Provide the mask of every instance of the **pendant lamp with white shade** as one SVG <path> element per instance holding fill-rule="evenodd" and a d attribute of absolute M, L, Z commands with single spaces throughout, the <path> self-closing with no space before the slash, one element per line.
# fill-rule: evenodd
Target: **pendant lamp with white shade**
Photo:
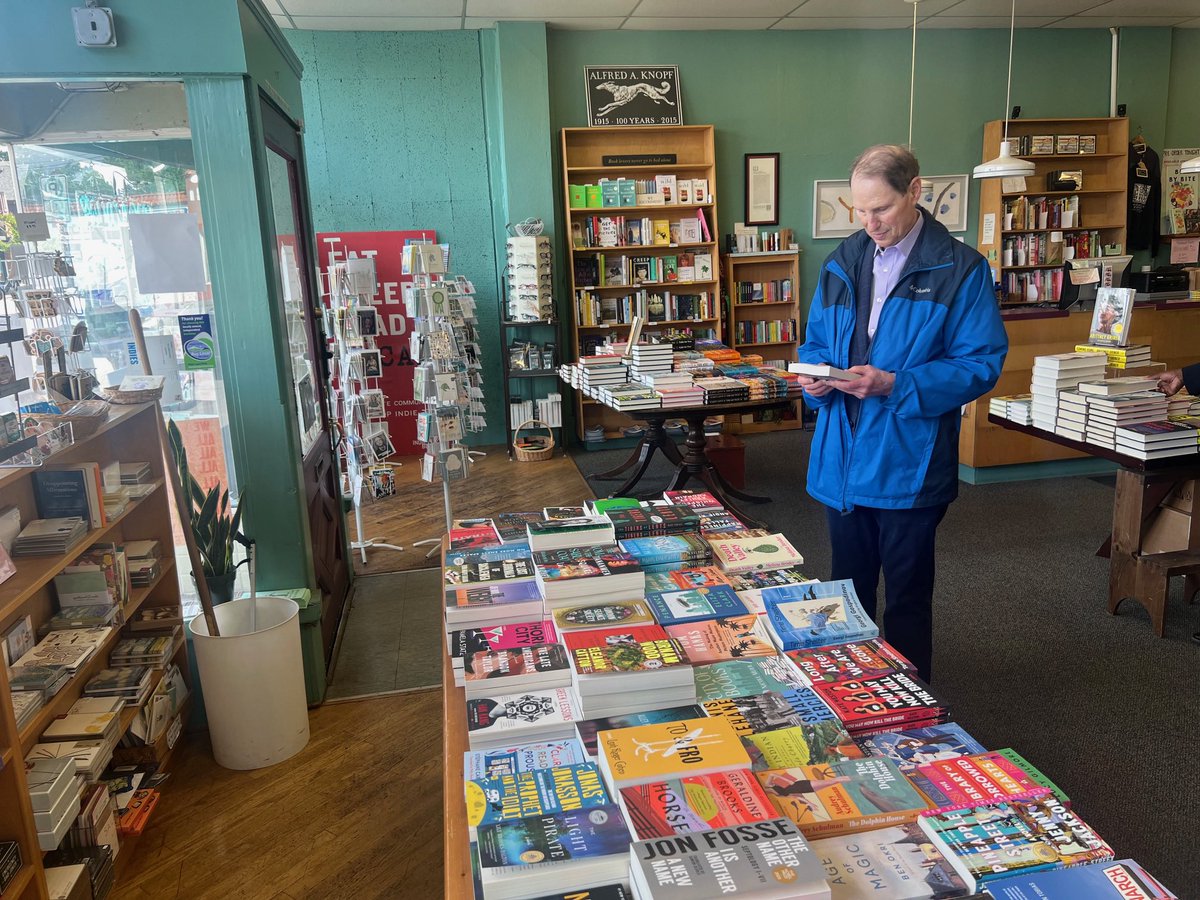
<path fill-rule="evenodd" d="M 1010 24 L 1010 42 L 1008 56 L 1008 77 L 1006 85 L 1006 99 L 1004 111 L 1004 139 L 1001 144 L 999 156 L 975 167 L 972 176 L 977 179 L 1031 176 L 1036 173 L 1036 168 L 1031 161 L 1018 158 L 1012 155 L 1012 143 L 1008 141 L 1008 118 L 1010 109 L 1013 44 L 1015 32 L 1015 8 L 1016 0 L 1012 0 L 1012 6 Z"/>

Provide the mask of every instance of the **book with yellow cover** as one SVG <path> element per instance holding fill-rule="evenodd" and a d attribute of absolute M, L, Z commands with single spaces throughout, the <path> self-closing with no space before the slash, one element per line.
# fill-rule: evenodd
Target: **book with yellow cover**
<path fill-rule="evenodd" d="M 673 722 L 656 723 L 609 731 L 602 731 L 597 735 L 600 766 L 613 790 L 673 778 L 710 774 L 750 768 L 750 759 L 732 724 L 724 719 L 697 718 Z"/>

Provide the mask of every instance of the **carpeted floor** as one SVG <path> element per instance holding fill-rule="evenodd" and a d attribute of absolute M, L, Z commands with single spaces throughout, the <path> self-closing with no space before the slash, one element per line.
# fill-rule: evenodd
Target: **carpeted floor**
<path fill-rule="evenodd" d="M 1073 478 L 984 486 L 963 485 L 939 531 L 939 568 L 935 602 L 935 654 L 932 686 L 950 703 L 955 719 L 989 748 L 1015 747 L 1070 794 L 1078 813 L 1112 843 L 1119 857 L 1136 858 L 1181 897 L 1200 898 L 1200 879 L 1191 827 L 1200 812 L 1200 794 L 1188 773 L 1200 754 L 1200 649 L 1188 637 L 1200 628 L 1200 607 L 1184 604 L 1177 584 L 1168 608 L 1165 639 L 1154 637 L 1145 610 L 1129 601 L 1115 618 L 1106 612 L 1108 562 L 1093 555 L 1111 527 L 1112 485 L 1105 479 Z M 746 436 L 746 490 L 774 497 L 774 502 L 749 508 L 797 544 L 813 577 L 828 577 L 829 553 L 822 508 L 803 491 L 811 433 L 793 432 Z M 628 451 L 578 453 L 576 463 L 585 475 L 615 466 Z M 665 486 L 669 469 L 657 461 L 638 490 Z M 592 482 L 601 497 L 620 482 Z"/>
<path fill-rule="evenodd" d="M 439 569 L 435 568 L 383 575 L 357 577 L 333 671 L 327 687 L 326 702 L 335 702 L 382 694 L 440 687 L 442 675 L 442 656 L 445 644 L 443 628 Z"/>

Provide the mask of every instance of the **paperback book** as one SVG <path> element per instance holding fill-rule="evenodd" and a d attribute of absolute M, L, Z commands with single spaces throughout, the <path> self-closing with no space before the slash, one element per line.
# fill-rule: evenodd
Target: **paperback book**
<path fill-rule="evenodd" d="M 448 638 L 449 655 L 455 669 L 472 670 L 472 656 L 477 653 L 515 649 L 557 642 L 558 635 L 553 622 L 546 620 L 525 622 L 505 624 L 481 628 L 464 629 L 452 631 Z"/>
<path fill-rule="evenodd" d="M 686 589 L 724 585 L 730 585 L 729 577 L 719 567 L 707 565 L 687 568 L 673 569 L 666 573 L 670 581 L 680 589 Z M 700 542 L 704 544 L 706 551 L 708 545 L 704 542 Z"/>
<path fill-rule="evenodd" d="M 814 649 L 791 650 L 787 655 L 810 683 L 830 683 L 847 680 L 875 677 L 901 671 L 915 673 L 915 666 L 883 639 L 878 638 L 865 641 L 855 641 Z"/>
<path fill-rule="evenodd" d="M 843 580 L 766 588 L 762 594 L 766 612 L 766 623 L 777 643 L 784 651 L 823 646 L 835 643 L 866 640 L 878 637 L 878 628 L 862 607 L 851 580 Z"/>
<path fill-rule="evenodd" d="M 553 622 L 562 633 L 597 628 L 607 628 L 656 624 L 655 618 L 644 600 L 631 600 L 559 607 L 553 610 Z"/>
<path fill-rule="evenodd" d="M 952 722 L 944 722 L 937 725 L 907 728 L 876 733 L 858 738 L 857 742 L 867 755 L 888 757 L 894 760 L 906 775 L 915 771 L 918 766 L 933 762 L 955 759 L 959 757 L 988 752 L 983 746 L 957 724 Z"/>
<path fill-rule="evenodd" d="M 899 672 L 874 678 L 814 685 L 814 689 L 838 716 L 853 735 L 867 731 L 893 730 L 887 726 L 902 726 L 912 724 L 932 724 L 947 714 L 947 707 L 926 685 L 907 673 Z"/>
<path fill-rule="evenodd" d="M 627 691 L 658 686 L 691 683 L 692 673 L 690 664 L 678 642 L 671 639 L 660 626 L 634 626 L 629 628 L 599 629 L 568 633 L 562 636 L 577 676 L 576 681 L 581 692 Z"/>
<path fill-rule="evenodd" d="M 804 561 L 801 555 L 782 534 L 773 534 L 766 537 L 746 538 L 725 538 L 718 536 L 710 536 L 706 539 L 712 548 L 714 561 L 726 572 L 736 574 L 760 570 L 783 568 L 801 565 Z"/>
<path fill-rule="evenodd" d="M 466 706 L 468 738 L 472 749 L 483 749 L 509 745 L 524 740 L 538 741 L 567 739 L 574 736 L 574 722 L 579 716 L 578 698 L 571 688 L 563 687 L 545 691 L 533 691 L 467 699 Z"/>
<path fill-rule="evenodd" d="M 464 779 L 468 781 L 477 779 L 494 778 L 529 771 L 572 765 L 587 762 L 588 758 L 581 743 L 574 738 L 560 741 L 544 742 L 530 742 L 518 746 L 504 747 L 482 751 L 467 751 L 464 755 Z"/>
<path fill-rule="evenodd" d="M 722 719 L 698 718 L 688 720 L 651 724 L 598 732 L 598 762 L 612 790 L 678 777 L 713 774 L 751 767 L 749 757 L 730 723 Z"/>
<path fill-rule="evenodd" d="M 459 566 L 448 565 L 443 569 L 445 585 L 448 591 L 465 585 L 511 583 L 535 580 L 536 572 L 532 559 L 526 554 L 520 558 Z"/>
<path fill-rule="evenodd" d="M 544 518 L 540 511 L 530 511 L 528 512 L 516 512 L 502 513 L 494 517 L 493 521 L 502 543 L 528 543 L 528 524 L 532 522 L 541 522 Z"/>
<path fill-rule="evenodd" d="M 744 604 L 733 589 L 727 585 L 716 585 L 709 587 L 702 587 L 648 594 L 646 600 L 659 623 L 664 626 L 703 621 L 732 616 L 746 616 L 748 612 Z"/>
<path fill-rule="evenodd" d="M 795 687 L 807 686 L 797 669 L 783 657 L 775 656 L 730 661 L 698 666 L 694 670 L 694 682 L 698 701 L 748 695 L 768 691 L 783 691 Z"/>
<path fill-rule="evenodd" d="M 464 785 L 468 826 L 475 827 L 532 816 L 544 816 L 607 805 L 610 799 L 594 763 L 582 763 L 466 781 Z"/>
<path fill-rule="evenodd" d="M 759 617 L 752 614 L 665 626 L 666 632 L 680 643 L 693 665 L 700 666 L 723 661 L 777 655 L 777 651 Z"/>
<path fill-rule="evenodd" d="M 611 510 L 605 514 L 611 522 L 617 539 L 624 540 L 631 538 L 675 534 L 696 531 L 699 524 L 699 519 L 695 511 L 687 506 L 667 506 L 643 507 Z"/>
<path fill-rule="evenodd" d="M 642 840 L 744 824 L 774 818 L 777 813 L 750 770 L 735 770 L 722 773 L 671 779 L 623 788 L 618 794 L 618 802 L 636 839 Z"/>
<path fill-rule="evenodd" d="M 1050 793 L 1049 789 L 1037 784 L 1013 762 L 993 751 L 922 764 L 907 776 L 929 799 L 932 806 L 942 810 L 991 804 L 1004 801 L 1041 799 Z"/>
<path fill-rule="evenodd" d="M 711 561 L 711 549 L 706 542 L 694 534 L 678 534 L 647 537 L 627 538 L 620 541 L 621 548 L 635 557 L 644 566 L 681 565 L 699 565 Z"/>
<path fill-rule="evenodd" d="M 571 683 L 571 668 L 564 646 L 556 643 L 485 651 L 474 653 L 469 660 L 470 669 L 464 672 L 464 689 L 467 697 L 483 696 L 489 693 L 565 687 Z"/>
<path fill-rule="evenodd" d="M 481 624 L 495 622 L 499 616 L 525 616 L 529 618 L 539 617 L 542 612 L 542 598 L 535 580 L 518 581 L 508 581 L 471 587 L 458 587 L 448 588 L 445 595 L 446 620 L 448 625 L 472 623 Z"/>
<path fill-rule="evenodd" d="M 727 698 L 704 701 L 703 706 L 710 717 L 723 718 L 730 722 L 739 736 L 743 736 L 811 723 L 836 721 L 835 715 L 811 689 L 804 687 L 796 687 L 780 692 L 771 691 L 735 698 Z"/>
<path fill-rule="evenodd" d="M 575 723 L 578 738 L 589 757 L 595 759 L 598 755 L 598 735 L 600 731 L 609 731 L 643 725 L 679 721 L 703 717 L 705 713 L 700 705 L 691 704 L 682 706 L 635 712 L 617 716 L 612 716 L 580 720 Z"/>
<path fill-rule="evenodd" d="M 463 519 L 455 520 L 449 534 L 449 549 L 453 551 L 483 547 L 490 547 L 500 543 L 500 536 L 492 519 L 487 518 Z"/>
<path fill-rule="evenodd" d="M 754 771 L 833 763 L 844 760 L 861 758 L 866 755 L 837 719 L 832 719 L 741 736 L 749 755 Z"/>
<path fill-rule="evenodd" d="M 1178 900 L 1177 896 L 1160 883 L 1132 858 L 1055 870 L 1033 872 L 989 882 L 986 896 L 994 900 Z"/>
<path fill-rule="evenodd" d="M 912 822 L 885 827 L 844 837 L 829 837 L 811 841 L 812 853 L 822 860 L 826 878 L 837 900 L 872 900 L 877 897 L 892 900 L 952 900 L 970 895 L 965 883 L 940 853 L 930 847 L 928 839 L 916 823 Z"/>

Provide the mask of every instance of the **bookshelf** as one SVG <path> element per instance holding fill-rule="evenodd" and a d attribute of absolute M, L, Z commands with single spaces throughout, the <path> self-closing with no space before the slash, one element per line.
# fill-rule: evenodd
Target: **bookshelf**
<path fill-rule="evenodd" d="M 981 181 L 979 211 L 979 250 L 990 260 L 1002 290 L 1001 306 L 1016 307 L 1058 301 L 1064 248 L 1073 247 L 1076 258 L 1101 256 L 1103 245 L 1119 244 L 1124 252 L 1126 232 L 1129 124 L 1125 118 L 1071 118 L 1067 119 L 1020 119 L 1008 121 L 1009 141 L 1017 142 L 1013 153 L 1036 164 L 1036 174 L 1028 177 L 1022 190 L 1005 179 L 989 179 Z M 998 155 L 1005 122 L 998 120 L 985 123 L 982 156 L 985 161 Z M 1095 153 L 1033 153 L 1049 136 L 1056 151 L 1062 144 L 1061 137 L 1085 139 L 1077 142 L 1089 147 L 1094 137 Z M 1073 191 L 1051 190 L 1046 176 L 1053 171 L 1081 171 L 1082 189 Z M 1063 206 L 1078 205 L 1072 219 L 1061 215 Z M 1006 223 L 1006 210 L 1016 213 L 1012 224 Z M 1045 221 L 1037 207 L 1045 206 Z M 1051 239 L 1061 233 L 1062 243 Z"/>
<path fill-rule="evenodd" d="M 145 539 L 158 540 L 164 556 L 159 576 L 147 586 L 132 588 L 124 609 L 125 620 L 132 620 L 141 609 L 169 608 L 175 621 L 164 621 L 165 629 L 183 618 L 173 550 L 174 544 L 171 511 L 159 422 L 162 413 L 156 403 L 111 407 L 109 419 L 92 434 L 47 459 L 47 467 L 83 462 L 146 461 L 151 468 L 151 491 L 105 525 L 92 531 L 68 553 L 56 556 L 15 557 L 17 572 L 0 586 L 0 634 L 28 614 L 35 629 L 57 612 L 52 582 L 54 575 L 97 541 L 116 542 Z M 45 900 L 47 893 L 38 840 L 22 761 L 52 718 L 62 714 L 80 697 L 87 681 L 105 666 L 111 650 L 130 630 L 117 628 L 61 690 L 19 731 L 15 723 L 6 668 L 0 668 L 0 841 L 15 840 L 20 846 L 23 866 L 3 897 Z M 31 476 L 37 468 L 0 469 L 0 507 L 17 506 L 24 524 L 38 516 Z M 154 758 L 164 770 L 172 752 L 164 739 L 159 745 L 132 752 Z M 118 877 L 133 855 L 137 838 L 123 836 L 116 864 Z M 189 675 L 184 640 L 179 641 L 172 658 L 186 679 Z M 122 712 L 122 734 L 133 723 L 134 709 Z M 187 704 L 178 715 L 187 715 Z"/>
<path fill-rule="evenodd" d="M 569 228 L 565 238 L 571 276 L 570 344 L 563 358 L 578 359 L 609 338 L 624 338 L 634 314 L 646 314 L 644 334 L 664 330 L 686 331 L 700 337 L 720 334 L 720 277 L 717 254 L 717 216 L 714 129 L 712 125 L 575 128 L 562 129 L 563 203 Z M 606 439 L 618 439 L 633 419 L 598 403 L 588 403 L 576 392 L 577 434 L 581 441 L 588 427 L 602 426 Z M 626 193 L 622 206 L 619 191 L 610 193 L 607 207 L 602 192 L 593 191 L 592 207 L 580 187 L 624 178 L 643 183 L 657 178 L 667 182 L 674 178 L 675 188 L 659 202 L 645 203 L 648 191 Z M 609 269 L 618 273 L 619 284 L 593 283 L 589 272 L 604 272 L 605 283 Z M 693 181 L 704 181 L 706 189 L 698 200 L 690 186 Z M 665 221 L 668 231 L 656 243 L 654 232 Z M 686 227 L 703 216 L 699 235 Z M 707 255 L 707 271 L 700 270 Z"/>
<path fill-rule="evenodd" d="M 762 355 L 765 364 L 795 362 L 797 349 L 803 338 L 799 310 L 799 250 L 724 253 L 723 262 L 726 303 L 726 344 L 744 354 Z M 763 418 L 763 412 L 726 417 L 725 428 L 732 433 L 752 433 L 800 428 L 802 423 L 800 401 L 795 401 L 783 418 Z M 767 416 L 778 414 L 772 411 Z"/>

